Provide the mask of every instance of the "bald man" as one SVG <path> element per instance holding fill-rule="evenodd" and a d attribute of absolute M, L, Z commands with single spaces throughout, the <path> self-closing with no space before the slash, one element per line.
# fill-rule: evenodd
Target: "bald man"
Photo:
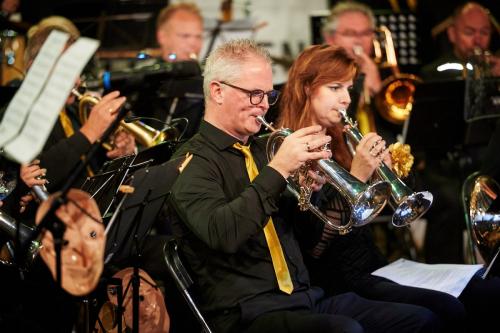
<path fill-rule="evenodd" d="M 491 40 L 493 33 L 493 29 L 488 10 L 482 6 L 474 2 L 469 2 L 459 7 L 458 7 L 453 16 L 453 21 L 447 30 L 447 35 L 449 40 L 453 47 L 453 51 L 426 66 L 422 69 L 422 76 L 427 79 L 438 78 L 452 78 L 461 77 L 463 72 L 463 67 L 466 63 L 471 61 L 476 49 L 481 52 L 489 49 Z M 489 71 L 492 76 L 500 76 L 500 57 L 492 55 L 482 56 L 482 61 L 489 63 Z"/>
<path fill-rule="evenodd" d="M 172 61 L 197 60 L 201 50 L 203 39 L 203 19 L 198 8 L 195 4 L 187 3 L 171 4 L 164 8 L 160 13 L 157 20 L 157 41 L 160 46 L 163 60 L 171 62 Z"/>

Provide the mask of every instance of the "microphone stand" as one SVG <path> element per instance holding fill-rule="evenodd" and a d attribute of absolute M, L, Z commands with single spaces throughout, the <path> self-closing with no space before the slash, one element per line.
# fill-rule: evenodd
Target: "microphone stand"
<path fill-rule="evenodd" d="M 61 253 L 63 245 L 63 236 L 66 228 L 64 223 L 57 217 L 55 213 L 63 204 L 67 203 L 67 195 L 69 191 L 78 178 L 79 174 L 84 171 L 90 160 L 99 149 L 101 142 L 105 141 L 117 128 L 121 120 L 127 113 L 130 109 L 130 105 L 126 103 L 118 112 L 117 116 L 103 134 L 100 139 L 95 142 L 79 164 L 74 169 L 66 182 L 61 189 L 61 195 L 56 198 L 50 205 L 49 209 L 35 229 L 21 246 L 22 255 L 28 252 L 29 246 L 40 234 L 44 229 L 48 230 L 52 233 L 54 241 L 54 246 L 56 262 L 56 282 L 62 289 L 61 272 Z"/>

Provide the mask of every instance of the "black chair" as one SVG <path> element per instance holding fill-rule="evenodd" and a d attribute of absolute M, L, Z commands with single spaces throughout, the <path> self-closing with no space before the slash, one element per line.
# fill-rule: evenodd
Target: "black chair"
<path fill-rule="evenodd" d="M 176 239 L 170 239 L 165 245 L 163 250 L 164 254 L 164 258 L 169 271 L 175 282 L 179 290 L 188 304 L 193 313 L 198 320 L 204 332 L 208 333 L 212 332 L 200 311 L 199 310 L 191 294 L 194 283 L 187 270 L 184 266 L 178 252 L 178 245 Z"/>

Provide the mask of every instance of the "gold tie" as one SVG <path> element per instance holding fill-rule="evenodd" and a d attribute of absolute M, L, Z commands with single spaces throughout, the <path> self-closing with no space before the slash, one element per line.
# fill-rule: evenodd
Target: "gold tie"
<path fill-rule="evenodd" d="M 268 222 L 264 228 L 264 233 L 270 252 L 274 270 L 280 290 L 288 294 L 291 294 L 293 290 L 293 285 L 280 243 L 271 216 Z M 258 170 L 251 153 L 249 146 L 244 146 L 239 143 L 233 144 L 233 147 L 241 151 L 245 157 L 245 161 L 248 174 L 251 182 L 258 174 Z"/>

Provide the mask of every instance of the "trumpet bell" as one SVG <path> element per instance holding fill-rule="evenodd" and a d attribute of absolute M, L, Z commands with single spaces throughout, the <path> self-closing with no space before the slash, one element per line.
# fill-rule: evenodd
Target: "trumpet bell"
<path fill-rule="evenodd" d="M 353 227 L 359 227 L 367 224 L 373 220 L 382 210 L 388 201 L 391 191 L 391 187 L 389 183 L 385 181 L 381 181 L 370 184 L 366 184 L 359 181 L 348 172 L 343 169 L 332 160 L 319 160 L 318 165 L 328 182 L 332 185 L 349 201 L 351 208 L 351 214 L 350 219 Z"/>
<path fill-rule="evenodd" d="M 416 192 L 409 195 L 404 198 L 395 209 L 392 219 L 393 226 L 399 227 L 407 225 L 417 220 L 426 213 L 431 206 L 433 202 L 433 194 L 427 191 L 423 191 L 421 192 Z"/>

